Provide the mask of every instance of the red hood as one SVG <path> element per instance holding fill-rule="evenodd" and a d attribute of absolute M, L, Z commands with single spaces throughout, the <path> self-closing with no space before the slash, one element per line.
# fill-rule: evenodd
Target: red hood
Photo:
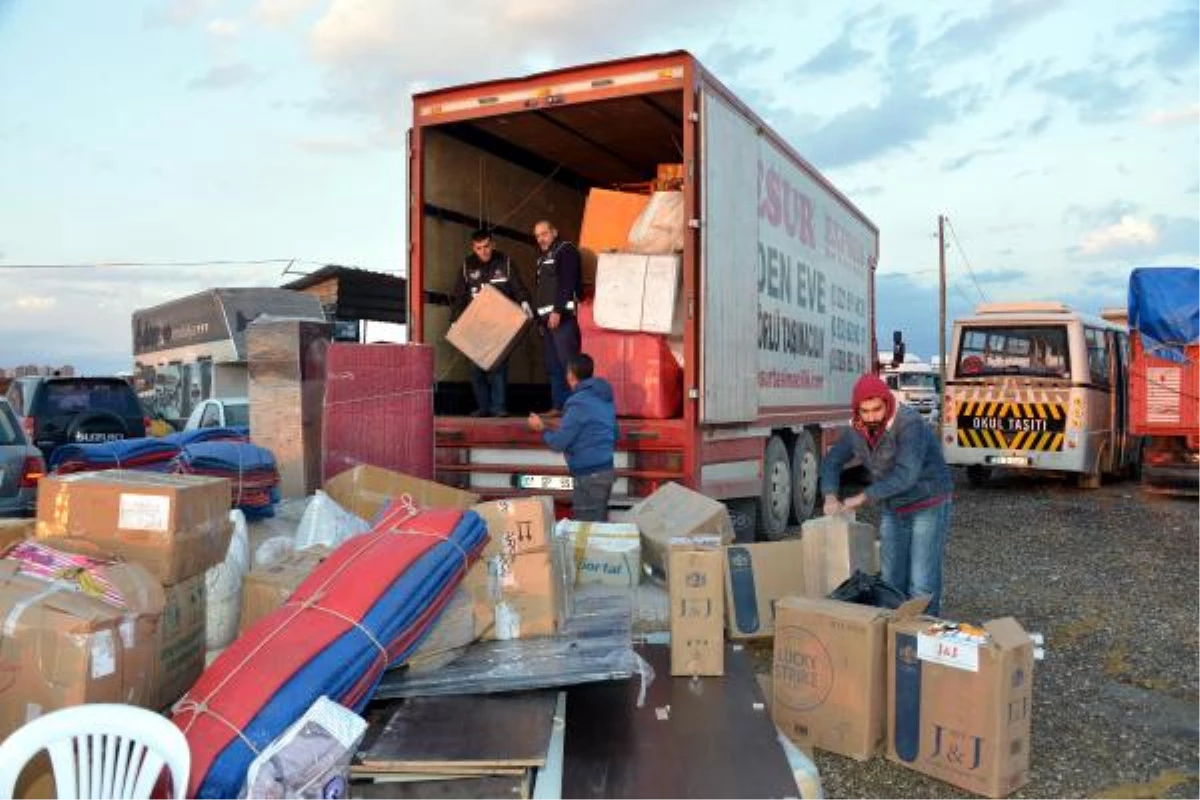
<path fill-rule="evenodd" d="M 876 398 L 883 399 L 887 412 L 885 423 L 892 419 L 896 410 L 896 401 L 887 384 L 878 376 L 871 374 L 866 374 L 859 378 L 854 386 L 852 394 L 852 401 L 853 413 L 855 422 L 859 422 L 858 413 L 858 408 L 866 400 Z"/>

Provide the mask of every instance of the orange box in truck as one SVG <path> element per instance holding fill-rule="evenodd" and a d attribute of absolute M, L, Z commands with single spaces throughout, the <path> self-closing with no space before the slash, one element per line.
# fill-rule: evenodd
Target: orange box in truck
<path fill-rule="evenodd" d="M 534 223 L 549 219 L 566 241 L 577 242 L 590 190 L 649 191 L 661 165 L 681 164 L 684 229 L 676 312 L 682 331 L 668 338 L 682 368 L 682 411 L 670 419 L 620 419 L 613 506 L 630 506 L 670 480 L 729 503 L 740 524 L 755 520 L 761 533 L 773 538 L 814 513 L 819 459 L 848 420 L 853 381 L 872 367 L 878 228 L 689 53 L 679 51 L 436 90 L 415 95 L 409 145 L 409 336 L 437 350 L 435 395 L 437 479 L 489 497 L 548 492 L 569 500 L 570 480 L 563 459 L 525 427 L 525 414 L 551 405 L 538 333 L 529 330 L 509 358 L 508 418 L 472 418 L 468 361 L 446 341 L 452 295 L 474 229 L 486 225 L 527 286 L 534 286 Z M 598 254 L 583 251 L 586 296 Z"/>

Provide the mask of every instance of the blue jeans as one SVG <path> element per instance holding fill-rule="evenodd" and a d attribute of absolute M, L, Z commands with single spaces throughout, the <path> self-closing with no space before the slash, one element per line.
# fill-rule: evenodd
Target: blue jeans
<path fill-rule="evenodd" d="M 573 315 L 567 314 L 562 317 L 558 327 L 552 331 L 548 326 L 544 327 L 544 363 L 550 385 L 553 409 L 562 410 L 569 395 L 569 389 L 566 382 L 566 371 L 569 360 L 581 352 L 581 336 L 577 320 Z"/>
<path fill-rule="evenodd" d="M 506 405 L 506 394 L 508 367 L 507 359 L 486 372 L 473 364 L 471 364 L 471 382 L 477 408 L 485 414 L 498 415 L 507 412 Z"/>
<path fill-rule="evenodd" d="M 883 510 L 880 529 L 881 549 L 880 560 L 883 580 L 910 597 L 929 594 L 931 601 L 925 613 L 932 615 L 940 613 L 942 586 L 943 559 L 951 512 L 951 501 L 947 500 L 940 505 L 904 514 Z"/>

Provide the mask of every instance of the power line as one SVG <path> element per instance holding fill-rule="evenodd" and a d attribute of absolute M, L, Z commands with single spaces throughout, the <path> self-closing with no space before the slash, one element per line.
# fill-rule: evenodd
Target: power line
<path fill-rule="evenodd" d="M 972 281 L 982 300 L 986 302 L 987 298 L 975 276 L 968 257 L 965 251 L 962 247 L 953 224 L 949 217 L 946 217 L 946 221 L 950 229 L 956 248 L 963 260 Z"/>

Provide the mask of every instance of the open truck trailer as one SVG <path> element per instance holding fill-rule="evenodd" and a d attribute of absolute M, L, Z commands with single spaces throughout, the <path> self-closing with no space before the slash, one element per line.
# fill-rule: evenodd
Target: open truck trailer
<path fill-rule="evenodd" d="M 532 290 L 536 249 L 531 229 L 541 218 L 553 222 L 565 240 L 577 243 L 590 191 L 649 183 L 660 164 L 682 164 L 686 229 L 682 254 L 682 412 L 670 419 L 621 419 L 612 505 L 629 506 L 671 480 L 730 503 L 738 527 L 754 524 L 771 538 L 814 512 L 819 460 L 848 419 L 851 389 L 874 355 L 874 275 L 878 254 L 878 231 L 868 218 L 686 52 L 672 52 L 415 94 L 409 145 L 409 312 L 411 340 L 436 347 L 436 467 L 438 480 L 492 497 L 550 489 L 561 501 L 569 498 L 566 464 L 526 428 L 525 414 L 551 405 L 538 334 L 528 330 L 509 359 L 509 418 L 472 418 L 467 359 L 444 340 L 450 321 L 449 299 L 475 228 L 486 226 Z M 594 282 L 596 254 L 583 249 L 585 296 Z"/>

